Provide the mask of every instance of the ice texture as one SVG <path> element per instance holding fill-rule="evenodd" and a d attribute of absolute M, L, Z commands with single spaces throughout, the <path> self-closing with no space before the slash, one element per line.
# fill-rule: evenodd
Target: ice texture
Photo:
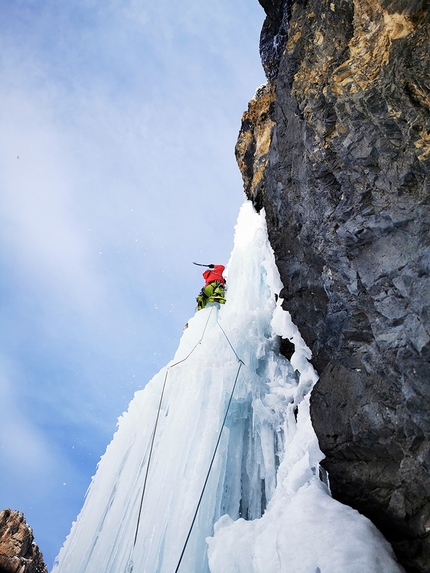
<path fill-rule="evenodd" d="M 100 461 L 82 509 L 56 560 L 52 573 L 243 573 L 400 573 L 389 546 L 369 520 L 352 509 L 333 500 L 319 463 L 323 457 L 309 417 L 309 396 L 317 376 L 309 361 L 311 354 L 278 296 L 282 287 L 267 236 L 264 213 L 257 214 L 247 201 L 239 212 L 234 248 L 225 273 L 228 286 L 225 305 L 211 304 L 190 319 L 173 360 L 154 377 L 142 391 L 137 392 L 128 409 L 119 419 L 117 432 Z M 290 362 L 279 354 L 280 338 L 289 338 L 296 347 Z M 201 503 L 187 543 L 187 539 L 202 491 Z M 138 513 L 147 476 L 140 518 Z"/>

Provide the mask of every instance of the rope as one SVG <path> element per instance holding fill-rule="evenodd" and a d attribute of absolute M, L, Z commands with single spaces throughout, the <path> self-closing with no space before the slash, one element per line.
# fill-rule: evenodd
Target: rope
<path fill-rule="evenodd" d="M 217 319 L 217 323 L 224 335 L 229 345 L 236 357 L 239 363 L 234 382 L 221 427 L 203 486 L 193 517 L 177 566 L 174 573 L 177 573 L 181 564 L 188 542 L 194 526 L 195 522 L 211 471 L 221 438 L 234 393 L 241 368 L 245 364 L 239 357 L 231 343 L 227 335 Z M 160 397 L 150 448 L 139 509 L 132 551 L 132 555 L 137 541 L 145 492 L 153 450 L 163 398 L 168 376 L 170 369 L 186 361 L 192 354 L 197 347 L 202 342 L 214 307 L 212 307 L 199 341 L 195 345 L 186 357 L 169 366 L 167 369 L 163 383 L 162 390 Z M 133 571 L 133 561 L 131 556 L 127 571 L 130 573 Z"/>
<path fill-rule="evenodd" d="M 197 515 L 205 490 L 209 477 L 219 445 L 222 433 L 227 417 L 233 396 L 237 382 L 240 370 L 243 364 L 243 361 L 239 359 L 239 365 L 227 407 L 222 424 L 215 447 L 204 483 L 194 514 L 179 560 L 176 568 L 174 573 L 178 573 L 179 568 L 193 528 Z"/>
<path fill-rule="evenodd" d="M 244 364 L 242 360 L 239 357 L 231 343 L 227 335 L 218 320 L 217 319 L 217 323 L 224 335 L 233 352 L 238 360 L 239 361 L 243 363 L 241 364 Z"/>
<path fill-rule="evenodd" d="M 155 439 L 156 431 L 158 424 L 159 416 L 161 409 L 162 402 L 167 379 L 169 371 L 169 369 L 167 369 L 164 380 L 162 390 L 158 407 L 156 419 L 151 441 L 150 450 L 146 470 L 143 487 L 140 503 L 138 516 L 135 534 L 133 546 L 133 549 L 136 543 L 140 521 L 143 502 L 149 470 L 153 449 Z"/>
<path fill-rule="evenodd" d="M 186 357 L 171 365 L 167 369 L 163 383 L 162 390 L 160 398 L 153 432 L 151 440 L 150 449 L 144 480 L 137 521 L 133 545 L 133 551 L 136 544 L 140 522 L 147 481 L 153 450 L 158 423 L 165 389 L 168 376 L 170 369 L 178 365 L 187 360 L 202 341 L 204 337 L 213 309 L 212 307 L 211 309 L 200 339 L 195 345 Z"/>

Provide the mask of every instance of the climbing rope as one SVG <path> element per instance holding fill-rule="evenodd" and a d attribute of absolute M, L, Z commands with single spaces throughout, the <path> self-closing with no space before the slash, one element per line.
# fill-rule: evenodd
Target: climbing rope
<path fill-rule="evenodd" d="M 201 343 L 205 335 L 206 330 L 214 307 L 212 307 L 201 336 L 199 340 L 185 358 L 178 361 L 167 368 L 163 383 L 162 389 L 158 406 L 156 418 L 152 435 L 142 491 L 131 556 L 127 569 L 127 573 L 132 573 L 133 569 L 133 562 L 132 557 L 137 540 L 141 518 L 143 504 L 153 450 L 164 394 L 169 373 L 172 368 L 186 361 Z M 238 360 L 239 364 L 223 420 L 218 436 L 211 460 L 195 511 L 193 517 L 175 572 L 177 573 L 181 564 L 188 542 L 192 532 L 199 509 L 216 455 L 235 390 L 240 371 L 244 363 L 239 357 L 224 330 L 217 319 L 217 323 L 224 335 L 230 347 Z"/>
<path fill-rule="evenodd" d="M 244 363 L 239 358 L 239 365 L 226 410 L 223 421 L 214 450 L 209 467 L 197 505 L 194 514 L 179 560 L 176 568 L 174 573 L 178 573 L 179 568 L 193 528 L 197 515 L 205 490 L 209 477 L 219 445 L 231 403 L 241 368 Z"/>
<path fill-rule="evenodd" d="M 163 383 L 162 389 L 158 406 L 157 413 L 151 440 L 149 453 L 144 480 L 137 521 L 132 551 L 132 554 L 137 540 L 140 523 L 143 504 L 149 471 L 158 424 L 162 404 L 168 375 L 171 369 L 172 368 L 186 361 L 193 353 L 202 341 L 204 337 L 213 309 L 212 307 L 199 340 L 185 358 L 182 359 L 171 365 L 167 368 Z M 133 563 L 131 562 L 127 569 L 128 573 L 133 572 Z"/>
<path fill-rule="evenodd" d="M 158 422 L 163 398 L 169 369 L 167 369 L 164 380 L 162 390 L 158 407 L 154 429 L 152 435 L 147 465 L 144 480 L 142 493 L 140 503 L 137 522 L 135 534 L 134 538 L 133 549 L 137 539 L 142 509 L 144 496 L 146 489 L 146 487 L 149 470 L 153 449 Z"/>
<path fill-rule="evenodd" d="M 229 339 L 223 328 L 217 318 L 217 323 L 224 335 L 233 352 L 238 360 L 242 362 L 242 364 L 244 364 L 239 357 Z"/>

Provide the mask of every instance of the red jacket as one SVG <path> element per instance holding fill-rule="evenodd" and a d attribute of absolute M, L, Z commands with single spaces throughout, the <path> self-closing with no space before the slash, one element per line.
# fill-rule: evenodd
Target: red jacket
<path fill-rule="evenodd" d="M 225 280 L 222 275 L 222 274 L 225 269 L 226 268 L 222 265 L 214 265 L 214 267 L 215 268 L 206 270 L 202 275 L 205 280 L 205 285 L 207 285 L 215 281 L 219 281 L 223 284 L 225 284 Z"/>

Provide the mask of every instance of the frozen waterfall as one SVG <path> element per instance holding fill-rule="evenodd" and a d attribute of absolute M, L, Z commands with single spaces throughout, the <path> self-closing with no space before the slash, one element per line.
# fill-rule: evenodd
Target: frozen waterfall
<path fill-rule="evenodd" d="M 174 359 L 154 377 L 142 391 L 137 392 L 126 413 L 119 420 L 117 431 L 100 462 L 86 497 L 86 501 L 59 554 L 53 573 L 206 573 L 400 573 L 388 544 L 365 517 L 332 499 L 327 486 L 321 479 L 319 463 L 323 457 L 309 418 L 309 393 L 317 377 L 309 361 L 310 353 L 277 296 L 282 287 L 267 237 L 264 215 L 257 215 L 250 203 L 244 203 L 238 219 L 234 248 L 226 272 L 228 288 L 225 306 L 211 304 L 190 319 Z M 279 354 L 280 337 L 291 339 L 296 348 L 290 362 Z"/>

